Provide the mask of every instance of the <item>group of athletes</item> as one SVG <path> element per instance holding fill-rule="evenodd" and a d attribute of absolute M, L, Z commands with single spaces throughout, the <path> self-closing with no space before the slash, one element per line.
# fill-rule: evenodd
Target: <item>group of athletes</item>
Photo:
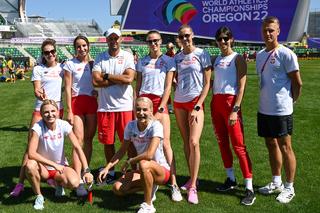
<path fill-rule="evenodd" d="M 193 42 L 194 33 L 190 26 L 182 25 L 179 29 L 177 38 L 182 47 L 180 51 L 171 57 L 162 53 L 160 48 L 162 44 L 161 34 L 155 30 L 149 31 L 146 36 L 149 54 L 135 62 L 132 54 L 120 48 L 122 40 L 121 32 L 113 27 L 106 31 L 108 50 L 98 55 L 94 61 L 90 57 L 90 44 L 85 36 L 79 35 L 74 40 L 75 57 L 63 64 L 58 63 L 56 44 L 53 39 L 46 39 L 41 45 L 42 59 L 41 64 L 33 68 L 32 79 L 36 101 L 35 108 L 32 116 L 28 138 L 28 146 L 24 155 L 18 182 L 10 196 L 19 196 L 24 189 L 24 179 L 29 181 L 36 196 L 34 209 L 44 209 L 44 199 L 40 187 L 41 179 L 56 188 L 55 196 L 64 196 L 64 188 L 75 189 L 78 196 L 84 196 L 88 194 L 85 185 L 94 182 L 89 166 L 92 154 L 92 142 L 98 126 L 98 141 L 104 145 L 106 165 L 99 170 L 97 180 L 100 185 L 113 183 L 113 192 L 120 196 L 144 190 L 144 201 L 137 212 L 156 212 L 153 202 L 156 198 L 156 192 L 159 185 L 170 185 L 172 200 L 178 202 L 183 200 L 180 190 L 186 190 L 188 203 L 198 204 L 198 175 L 200 164 L 200 139 L 204 123 L 204 100 L 212 87 L 211 116 L 213 125 L 227 177 L 224 183 L 217 187 L 217 191 L 226 191 L 234 189 L 237 185 L 233 167 L 233 157 L 230 144 L 238 158 L 245 185 L 245 192 L 240 204 L 252 205 L 256 199 L 252 181 L 252 164 L 245 145 L 241 110 L 246 84 L 247 65 L 242 56 L 232 50 L 234 39 L 231 29 L 225 26 L 216 31 L 215 40 L 222 54 L 213 58 L 204 50 L 195 46 Z M 272 174 L 272 182 L 258 190 L 263 194 L 278 193 L 277 200 L 282 203 L 288 203 L 295 196 L 293 185 L 296 163 L 291 144 L 293 103 L 300 97 L 302 83 L 296 56 L 291 50 L 279 44 L 277 39 L 280 32 L 280 24 L 278 18 L 269 16 L 262 23 L 262 34 L 266 47 L 257 54 L 257 72 L 260 79 L 260 92 L 259 109 L 257 119 L 259 136 L 264 137 L 269 153 L 269 158 Z M 175 160 L 170 140 L 170 119 L 167 104 L 172 88 L 174 86 L 174 111 L 183 142 L 183 148 L 190 178 L 179 188 L 176 178 Z M 68 136 L 73 146 L 72 160 L 73 164 L 69 166 L 64 154 L 64 136 Z M 114 168 L 127 153 L 128 158 L 121 167 L 122 176 L 117 180 Z M 65 87 L 66 120 L 63 120 L 62 89 L 63 80 Z M 282 184 L 281 174 L 282 160 L 284 163 L 286 182 Z M 115 150 L 115 133 L 121 142 L 119 150 Z M 135 92 L 131 85 L 136 78 Z"/>

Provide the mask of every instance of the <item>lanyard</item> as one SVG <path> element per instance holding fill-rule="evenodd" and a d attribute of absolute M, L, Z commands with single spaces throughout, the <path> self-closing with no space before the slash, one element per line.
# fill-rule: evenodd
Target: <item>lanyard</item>
<path fill-rule="evenodd" d="M 272 56 L 276 49 L 275 47 L 272 51 L 272 53 L 271 51 L 264 63 L 261 70 L 261 73 L 263 73 L 265 67 L 267 62 L 271 56 L 271 54 Z"/>

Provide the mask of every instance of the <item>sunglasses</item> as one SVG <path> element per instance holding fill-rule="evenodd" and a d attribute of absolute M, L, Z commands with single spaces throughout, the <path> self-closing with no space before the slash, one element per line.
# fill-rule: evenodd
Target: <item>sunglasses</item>
<path fill-rule="evenodd" d="M 183 38 L 189 39 L 191 35 L 192 34 L 183 34 L 185 35 L 180 35 L 177 37 L 181 40 L 185 39 Z"/>
<path fill-rule="evenodd" d="M 150 45 L 154 44 L 157 45 L 160 40 L 161 39 L 155 39 L 151 40 L 147 40 L 146 42 Z"/>
<path fill-rule="evenodd" d="M 47 56 L 51 54 L 53 55 L 57 52 L 55 51 L 57 50 L 53 49 L 49 51 L 43 51 L 43 54 Z"/>
<path fill-rule="evenodd" d="M 216 40 L 219 42 L 221 42 L 223 39 L 225 43 L 226 42 L 230 40 L 230 38 L 228 37 L 220 37 Z"/>

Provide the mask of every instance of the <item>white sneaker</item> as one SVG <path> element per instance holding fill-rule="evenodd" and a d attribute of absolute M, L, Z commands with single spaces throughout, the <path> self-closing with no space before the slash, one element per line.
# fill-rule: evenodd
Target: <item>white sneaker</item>
<path fill-rule="evenodd" d="M 45 203 L 44 198 L 42 195 L 37 195 L 34 206 L 33 206 L 35 210 L 43 210 L 44 208 L 44 201 Z"/>
<path fill-rule="evenodd" d="M 59 185 L 57 187 L 56 185 L 55 192 L 55 196 L 57 197 L 61 197 L 65 195 L 65 192 L 63 187 Z"/>
<path fill-rule="evenodd" d="M 272 182 L 267 185 L 258 189 L 261 194 L 267 195 L 277 193 L 281 193 L 284 187 L 282 183 L 281 182 L 280 186 L 275 184 L 276 183 Z"/>
<path fill-rule="evenodd" d="M 172 200 L 178 202 L 182 201 L 183 199 L 180 191 L 177 185 L 170 185 L 171 195 Z"/>
<path fill-rule="evenodd" d="M 86 189 L 85 188 L 84 183 L 80 183 L 77 189 L 76 188 L 76 193 L 78 197 L 83 197 L 88 195 L 88 193 Z"/>
<path fill-rule="evenodd" d="M 159 187 L 158 185 L 154 185 L 153 187 L 151 197 L 152 195 L 152 199 L 151 199 L 153 203 L 156 199 L 156 193 Z"/>
<path fill-rule="evenodd" d="M 140 208 L 137 213 L 155 213 L 156 211 L 156 210 L 153 205 L 149 205 L 145 202 L 143 202 L 140 206 Z"/>
<path fill-rule="evenodd" d="M 276 200 L 280 202 L 281 203 L 289 203 L 293 198 L 295 196 L 294 189 L 293 187 L 289 188 L 284 188 L 282 192 L 277 196 Z"/>

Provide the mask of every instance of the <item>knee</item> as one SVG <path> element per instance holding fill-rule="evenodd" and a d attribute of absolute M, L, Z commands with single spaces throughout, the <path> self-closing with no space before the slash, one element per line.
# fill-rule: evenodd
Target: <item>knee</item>
<path fill-rule="evenodd" d="M 196 138 L 192 138 L 189 140 L 189 144 L 190 148 L 194 148 L 192 149 L 197 148 L 199 147 L 199 140 L 195 139 Z"/>
<path fill-rule="evenodd" d="M 139 168 L 142 172 L 142 173 L 146 172 L 149 168 L 149 161 L 143 160 L 142 159 L 139 163 Z"/>
<path fill-rule="evenodd" d="M 121 182 L 117 181 L 113 184 L 113 188 L 112 189 L 115 195 L 119 196 L 123 196 L 125 195 L 125 191 L 121 188 L 123 188 L 123 184 Z"/>
<path fill-rule="evenodd" d="M 285 154 L 286 155 L 291 154 L 293 152 L 292 147 L 290 144 L 284 144 L 280 146 L 281 152 Z"/>
<path fill-rule="evenodd" d="M 79 178 L 71 178 L 73 179 L 69 180 L 69 184 L 67 184 L 71 187 L 69 188 L 78 188 L 80 183 L 80 182 Z"/>
<path fill-rule="evenodd" d="M 34 160 L 28 160 L 25 165 L 25 169 L 26 173 L 30 174 L 34 174 L 38 169 L 38 165 L 36 161 Z"/>

